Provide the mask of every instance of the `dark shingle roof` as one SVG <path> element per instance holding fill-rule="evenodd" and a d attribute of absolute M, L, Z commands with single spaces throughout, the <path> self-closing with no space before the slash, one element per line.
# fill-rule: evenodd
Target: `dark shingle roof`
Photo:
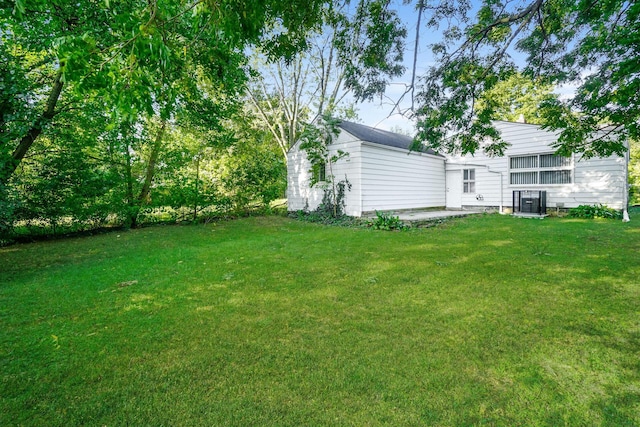
<path fill-rule="evenodd" d="M 410 150 L 414 139 L 408 136 L 370 127 L 364 125 L 346 121 L 341 121 L 339 127 L 361 140 L 377 144 L 403 149 Z M 440 155 L 430 149 L 421 151 L 434 155 Z"/>

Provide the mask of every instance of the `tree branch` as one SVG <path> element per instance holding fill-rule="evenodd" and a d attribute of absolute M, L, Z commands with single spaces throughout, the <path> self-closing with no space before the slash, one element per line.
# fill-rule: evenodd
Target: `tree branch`
<path fill-rule="evenodd" d="M 29 149 L 42 132 L 45 125 L 53 119 L 57 113 L 55 108 L 61 94 L 64 83 L 62 80 L 62 71 L 59 70 L 54 80 L 44 111 L 36 120 L 25 136 L 21 139 L 18 145 L 13 152 L 10 160 L 3 165 L 0 175 L 0 183 L 6 183 L 10 177 L 15 171 Z"/>

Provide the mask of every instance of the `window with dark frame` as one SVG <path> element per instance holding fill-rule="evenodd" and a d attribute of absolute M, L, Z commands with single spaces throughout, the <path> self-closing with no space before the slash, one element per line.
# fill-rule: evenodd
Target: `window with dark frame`
<path fill-rule="evenodd" d="M 313 168 L 315 173 L 316 181 L 318 182 L 322 182 L 326 181 L 326 163 L 322 162 L 323 163 L 319 162 L 315 164 Z"/>
<path fill-rule="evenodd" d="M 475 169 L 463 169 L 463 193 L 475 193 Z"/>

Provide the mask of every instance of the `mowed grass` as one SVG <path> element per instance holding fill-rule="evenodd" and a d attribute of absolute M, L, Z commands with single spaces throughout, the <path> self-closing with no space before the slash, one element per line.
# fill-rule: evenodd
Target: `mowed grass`
<path fill-rule="evenodd" d="M 490 214 L 452 221 L 438 227 L 401 233 L 327 227 L 277 217 L 245 219 L 206 226 L 166 226 L 59 241 L 19 245 L 0 249 L 0 425 L 275 425 L 282 426 L 315 425 L 589 425 L 640 426 L 640 216 L 630 222 L 560 219 L 528 220 Z"/>

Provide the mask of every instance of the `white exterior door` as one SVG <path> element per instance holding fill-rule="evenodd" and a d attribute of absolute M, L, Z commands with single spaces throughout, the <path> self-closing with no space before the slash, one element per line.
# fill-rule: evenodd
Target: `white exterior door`
<path fill-rule="evenodd" d="M 462 173 L 461 169 L 456 171 L 446 171 L 446 207 L 449 208 L 460 209 L 462 205 Z"/>

